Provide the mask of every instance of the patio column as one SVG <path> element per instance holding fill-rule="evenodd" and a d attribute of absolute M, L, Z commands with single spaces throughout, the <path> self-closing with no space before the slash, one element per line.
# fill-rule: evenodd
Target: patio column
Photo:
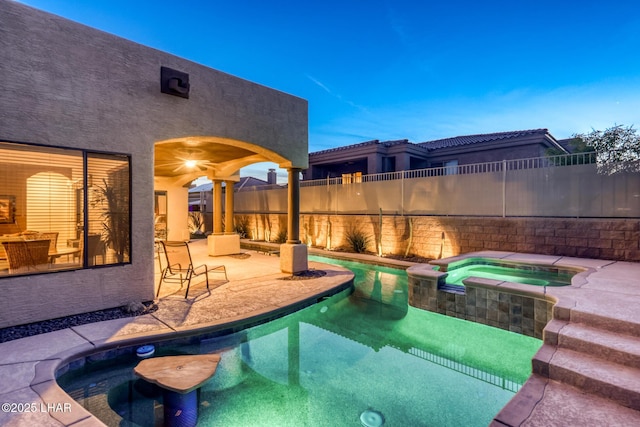
<path fill-rule="evenodd" d="M 223 234 L 222 205 L 222 180 L 213 180 L 213 197 L 214 201 L 213 212 L 213 234 Z"/>
<path fill-rule="evenodd" d="M 299 180 L 300 168 L 292 168 L 288 170 L 288 219 L 287 242 L 281 245 L 280 250 L 280 257 L 281 271 L 290 274 L 294 274 L 308 270 L 307 250 L 307 246 L 301 243 L 299 238 L 300 214 L 300 185 Z"/>
<path fill-rule="evenodd" d="M 225 181 L 225 228 L 224 230 L 225 234 L 234 234 L 234 222 L 233 218 L 234 212 L 234 181 L 226 180 Z"/>
<path fill-rule="evenodd" d="M 209 256 L 220 256 L 240 253 L 240 236 L 233 231 L 234 195 L 233 189 L 234 185 L 233 176 L 226 179 L 213 179 L 214 201 L 214 227 L 213 234 L 208 236 L 208 252 Z M 223 228 L 222 189 L 222 182 L 224 182 L 226 187 L 225 198 L 225 224 Z"/>
<path fill-rule="evenodd" d="M 300 196 L 299 174 L 302 169 L 296 168 L 292 168 L 288 170 L 288 228 L 287 243 L 294 244 L 302 243 L 299 239 Z"/>

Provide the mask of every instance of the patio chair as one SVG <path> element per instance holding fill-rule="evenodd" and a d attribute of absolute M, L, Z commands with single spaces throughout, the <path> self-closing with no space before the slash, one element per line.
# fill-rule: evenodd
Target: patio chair
<path fill-rule="evenodd" d="M 37 271 L 48 268 L 49 260 L 49 252 L 50 240 L 32 240 L 30 241 L 6 241 L 2 242 L 6 253 L 9 266 L 10 275 L 33 270 Z"/>
<path fill-rule="evenodd" d="M 181 288 L 186 281 L 187 286 L 185 294 L 185 298 L 187 298 L 191 281 L 193 277 L 204 275 L 206 283 L 207 289 L 209 289 L 209 272 L 216 272 L 224 274 L 226 280 L 228 280 L 225 265 L 209 266 L 205 264 L 194 267 L 188 244 L 187 242 L 179 241 L 161 241 L 161 242 L 166 259 L 167 265 L 162 272 L 157 294 L 158 297 L 159 295 L 162 282 L 169 282 L 180 283 Z"/>

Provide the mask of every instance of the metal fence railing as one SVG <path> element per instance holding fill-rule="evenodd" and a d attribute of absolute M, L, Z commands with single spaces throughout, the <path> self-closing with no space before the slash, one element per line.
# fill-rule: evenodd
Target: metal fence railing
<path fill-rule="evenodd" d="M 578 217 L 640 218 L 640 161 L 611 164 L 600 164 L 594 153 L 580 153 L 569 155 L 513 160 L 365 175 L 354 175 L 301 182 L 300 213 L 339 214 L 373 214 L 426 215 Z M 234 210 L 238 213 L 287 213 L 287 193 L 284 187 L 270 188 L 250 187 L 236 193 Z"/>

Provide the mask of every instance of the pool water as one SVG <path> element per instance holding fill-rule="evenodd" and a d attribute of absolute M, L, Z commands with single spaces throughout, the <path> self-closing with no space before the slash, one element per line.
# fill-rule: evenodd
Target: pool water
<path fill-rule="evenodd" d="M 463 263 L 457 267 L 455 263 L 448 266 L 447 272 L 446 283 L 450 285 L 464 286 L 463 280 L 472 276 L 489 279 L 539 286 L 567 286 L 571 284 L 571 279 L 575 274 L 575 272 L 564 271 L 564 272 L 542 267 L 523 266 L 521 267 L 502 265 L 493 265 L 485 261 L 468 261 Z"/>
<path fill-rule="evenodd" d="M 531 374 L 531 359 L 541 345 L 541 340 L 409 307 L 407 303 L 407 279 L 405 271 L 311 256 L 310 260 L 339 264 L 352 269 L 356 275 L 356 289 L 352 294 L 342 293 L 292 314 L 234 334 L 211 338 L 178 347 L 157 346 L 155 355 L 217 353 L 223 356 L 215 376 L 201 388 L 199 426 L 354 426 L 365 425 L 408 426 L 486 426 Z M 119 359 L 86 364 L 59 377 L 58 381 L 65 391 L 109 426 L 154 426 L 162 421 L 162 396 L 158 389 L 133 376 L 132 369 L 139 362 L 133 354 Z"/>

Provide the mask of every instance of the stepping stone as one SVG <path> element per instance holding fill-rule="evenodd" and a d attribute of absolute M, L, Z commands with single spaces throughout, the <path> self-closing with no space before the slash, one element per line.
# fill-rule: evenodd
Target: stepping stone
<path fill-rule="evenodd" d="M 163 389 L 169 390 L 181 394 L 185 394 L 197 389 L 214 375 L 221 357 L 216 354 L 207 354 L 205 355 L 188 355 L 156 357 L 143 360 L 134 368 L 134 373 L 140 377 L 151 383 L 156 384 Z"/>
<path fill-rule="evenodd" d="M 148 382 L 156 385 L 163 389 L 164 419 L 164 425 L 168 427 L 179 426 L 196 426 L 198 415 L 198 389 L 215 374 L 221 356 L 216 354 L 207 354 L 205 355 L 187 355 L 158 357 L 142 360 L 134 369 L 134 373 Z"/>

